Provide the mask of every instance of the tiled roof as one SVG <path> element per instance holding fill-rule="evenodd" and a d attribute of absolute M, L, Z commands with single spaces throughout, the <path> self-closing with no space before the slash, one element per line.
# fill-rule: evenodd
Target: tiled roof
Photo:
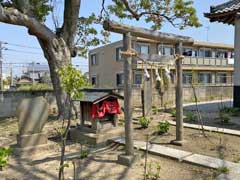
<path fill-rule="evenodd" d="M 211 6 L 210 11 L 210 13 L 204 13 L 205 17 L 209 18 L 211 22 L 215 22 L 216 21 L 225 23 L 230 24 L 234 24 L 235 22 L 235 18 L 237 13 L 240 12 L 240 0 L 232 0 L 225 3 L 215 6 Z"/>
<path fill-rule="evenodd" d="M 238 10 L 240 9 L 240 0 L 233 0 L 229 1 L 225 3 L 215 6 L 212 6 L 211 8 L 211 12 L 209 13 L 214 14 L 212 13 L 216 14 L 229 12 L 233 11 Z"/>

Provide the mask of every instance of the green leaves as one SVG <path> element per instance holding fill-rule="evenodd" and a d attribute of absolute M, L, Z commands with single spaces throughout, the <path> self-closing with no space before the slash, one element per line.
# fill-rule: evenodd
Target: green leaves
<path fill-rule="evenodd" d="M 82 75 L 81 71 L 80 71 L 76 69 L 70 64 L 71 65 L 65 66 L 57 70 L 61 80 L 61 84 L 65 91 L 71 98 L 72 99 L 80 99 L 83 95 L 83 93 L 81 91 L 81 89 L 88 87 L 89 87 L 88 81 L 86 77 L 83 75 Z"/>
<path fill-rule="evenodd" d="M 138 20 L 142 17 L 146 23 L 152 23 L 152 29 L 157 30 L 162 27 L 163 23 L 167 22 L 180 29 L 183 29 L 188 26 L 196 27 L 200 27 L 201 25 L 196 15 L 196 11 L 193 5 L 193 0 L 113 0 L 114 3 L 108 6 L 108 11 L 112 14 L 121 19 L 127 18 L 128 19 L 134 19 Z"/>
<path fill-rule="evenodd" d="M 48 1 L 50 0 L 11 0 L 7 1 L 1 0 L 0 2 L 3 6 L 8 7 L 13 7 L 17 9 L 23 13 L 32 17 L 34 17 L 38 19 L 39 21 L 43 22 L 46 20 L 46 16 L 48 15 L 51 10 L 52 12 L 53 7 L 48 3 L 52 1 L 52 0 Z"/>
<path fill-rule="evenodd" d="M 105 44 L 109 42 L 108 38 L 110 34 L 109 32 L 102 30 L 98 31 L 97 29 L 101 29 L 101 27 L 97 28 L 97 26 L 101 26 L 100 24 L 99 17 L 98 17 L 93 13 L 88 17 L 79 17 L 78 24 L 77 23 L 78 28 L 77 33 L 77 40 L 76 42 L 78 49 L 79 54 L 78 55 L 83 57 L 87 57 L 87 53 L 90 47 L 95 46 L 97 46 L 101 44 Z"/>
<path fill-rule="evenodd" d="M 1 147 L 0 150 L 0 168 L 5 167 L 6 166 L 8 162 L 8 158 L 12 152 L 13 151 L 9 148 L 7 148 Z"/>

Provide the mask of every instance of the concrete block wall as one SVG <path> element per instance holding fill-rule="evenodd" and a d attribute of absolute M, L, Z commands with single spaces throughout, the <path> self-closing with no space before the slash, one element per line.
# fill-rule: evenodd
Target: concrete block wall
<path fill-rule="evenodd" d="M 195 89 L 198 101 L 208 101 L 212 100 L 231 99 L 233 96 L 233 86 L 229 85 L 219 86 L 221 85 L 205 86 L 200 86 L 200 85 L 195 87 Z M 156 90 L 157 89 L 153 89 L 153 90 L 152 98 L 153 106 L 158 106 L 158 107 L 162 105 L 165 106 L 171 106 L 175 104 L 175 89 L 174 87 L 170 87 L 170 89 L 166 92 L 165 93 L 162 99 Z M 190 102 L 194 102 L 194 95 L 192 87 L 186 85 L 183 89 L 183 99 L 185 103 Z M 134 89 L 133 92 L 133 97 L 132 102 L 135 107 L 140 107 L 142 106 L 141 101 L 141 89 Z M 163 100 L 163 102 L 160 101 Z"/>
<path fill-rule="evenodd" d="M 48 102 L 50 106 L 49 105 L 49 110 L 50 114 L 54 109 L 57 109 L 56 103 L 56 99 L 54 95 L 53 91 L 0 91 L 0 117 L 12 117 L 16 115 L 16 110 L 19 103 L 23 98 L 32 98 L 40 96 L 42 96 L 47 99 Z"/>
<path fill-rule="evenodd" d="M 46 98 L 50 106 L 49 110 L 50 114 L 53 110 L 57 110 L 56 99 L 54 95 L 53 91 L 4 91 L 0 93 L 0 117 L 12 117 L 16 115 L 16 110 L 19 103 L 23 98 L 31 98 L 35 97 L 42 96 Z M 196 91 L 197 97 L 199 101 L 205 101 L 225 99 L 229 99 L 233 97 L 233 86 L 229 85 L 221 86 L 216 86 L 197 86 Z M 157 89 L 153 89 L 152 94 L 152 98 L 153 106 L 157 106 L 160 107 L 161 105 L 169 107 L 175 104 L 175 88 L 171 87 L 164 95 L 162 99 L 161 98 L 156 90 Z M 133 88 L 132 103 L 134 107 L 141 107 L 142 105 L 141 92 L 141 88 Z M 183 89 L 183 98 L 185 103 L 194 101 L 194 97 L 192 88 L 186 85 Z M 120 105 L 123 107 L 124 103 L 123 101 L 120 101 Z M 123 95 L 123 89 L 118 92 Z M 163 102 L 160 101 L 163 100 Z"/>

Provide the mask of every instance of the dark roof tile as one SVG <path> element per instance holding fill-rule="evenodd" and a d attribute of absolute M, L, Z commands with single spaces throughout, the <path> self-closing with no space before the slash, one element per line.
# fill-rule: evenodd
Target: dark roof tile
<path fill-rule="evenodd" d="M 240 9 L 240 0 L 233 0 L 229 1 L 225 3 L 215 6 L 212 6 L 211 8 L 211 12 L 209 13 L 213 14 L 216 14 L 229 12 L 234 11 Z"/>

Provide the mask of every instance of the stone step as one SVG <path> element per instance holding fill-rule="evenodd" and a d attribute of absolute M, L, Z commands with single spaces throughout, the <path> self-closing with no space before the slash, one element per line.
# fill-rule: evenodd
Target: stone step
<path fill-rule="evenodd" d="M 215 179 L 217 180 L 226 180 L 226 178 L 229 180 L 239 180 L 240 178 L 240 164 L 235 163 L 228 161 L 212 157 L 198 154 L 196 154 L 189 152 L 168 147 L 160 145 L 153 144 L 149 144 L 148 148 L 148 152 L 152 154 L 167 157 L 188 163 L 206 167 L 208 168 L 217 169 L 222 167 L 226 167 L 230 169 L 230 173 L 228 175 L 224 175 L 222 174 Z M 134 147 L 138 149 L 146 151 L 146 142 L 142 141 L 134 141 Z M 115 138 L 117 139 L 113 139 L 113 142 L 120 144 L 125 145 L 125 139 L 123 138 Z"/>
<path fill-rule="evenodd" d="M 212 132 L 215 132 L 227 134 L 236 136 L 240 136 L 240 131 L 236 130 L 222 128 L 207 126 L 203 126 L 204 130 Z M 187 128 L 197 129 L 201 129 L 201 126 L 196 124 L 184 123 L 183 122 L 183 126 Z M 171 120 L 168 120 L 168 121 L 171 125 L 176 126 L 176 122 Z"/>

